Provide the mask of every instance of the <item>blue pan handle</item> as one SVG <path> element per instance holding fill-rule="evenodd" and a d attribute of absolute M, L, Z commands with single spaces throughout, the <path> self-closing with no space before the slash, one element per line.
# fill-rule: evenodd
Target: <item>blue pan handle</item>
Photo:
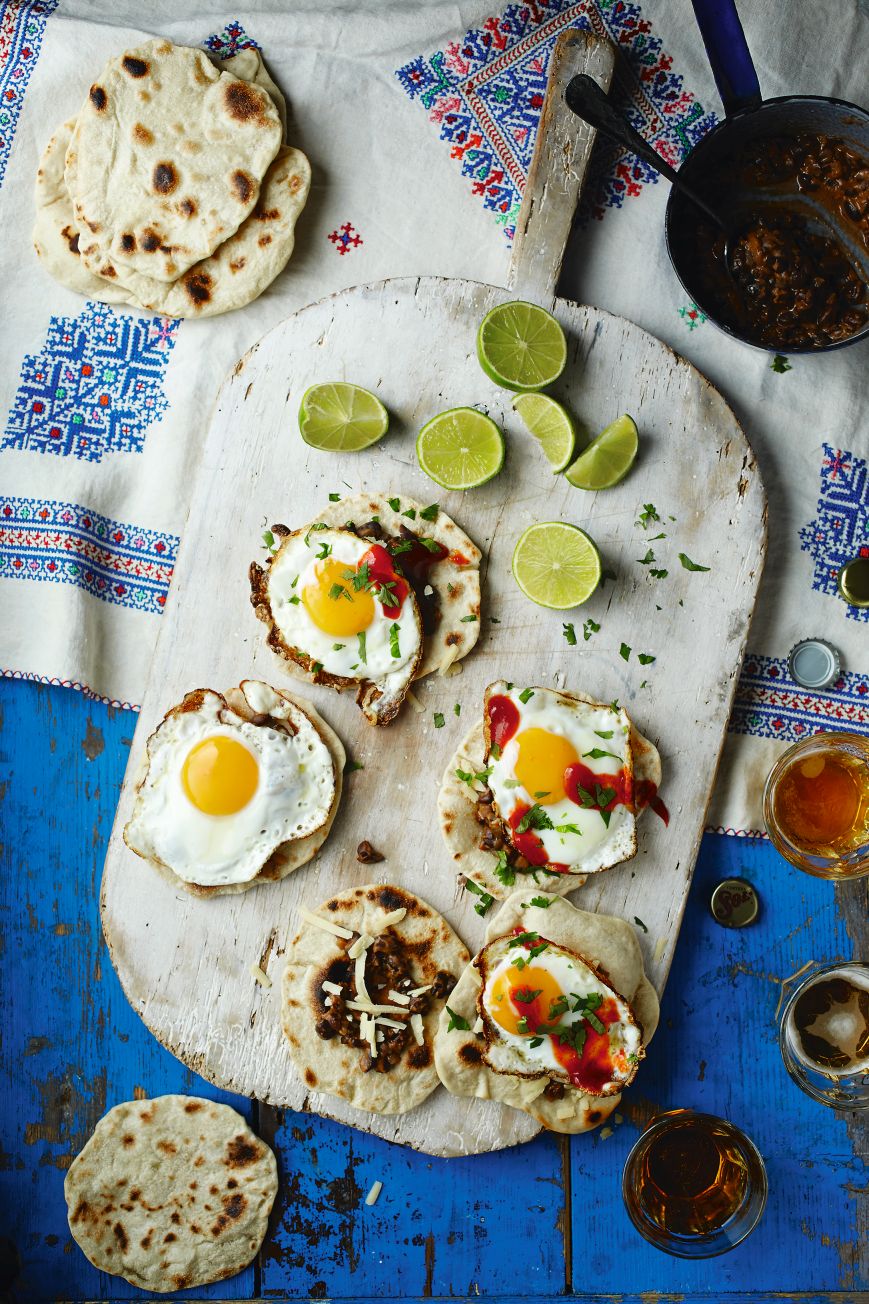
<path fill-rule="evenodd" d="M 759 83 L 735 4 L 733 0 L 692 0 L 694 11 L 717 87 L 727 116 L 731 116 L 739 111 L 758 107 L 762 99 Z"/>

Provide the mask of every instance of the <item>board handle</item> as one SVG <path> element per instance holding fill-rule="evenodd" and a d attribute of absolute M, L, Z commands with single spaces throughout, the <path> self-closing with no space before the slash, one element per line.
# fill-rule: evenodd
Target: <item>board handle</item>
<path fill-rule="evenodd" d="M 534 150 L 517 221 L 507 286 L 519 297 L 543 304 L 553 300 L 570 231 L 596 134 L 595 129 L 577 119 L 565 105 L 566 84 L 578 73 L 586 73 L 607 92 L 612 81 L 616 52 L 611 42 L 585 30 L 571 29 L 559 34 L 551 57 L 547 88 Z"/>

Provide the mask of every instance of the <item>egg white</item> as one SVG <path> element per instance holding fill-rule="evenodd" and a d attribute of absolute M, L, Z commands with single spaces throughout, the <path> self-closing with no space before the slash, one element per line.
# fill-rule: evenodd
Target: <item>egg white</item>
<path fill-rule="evenodd" d="M 184 881 L 208 887 L 250 881 L 281 844 L 313 833 L 327 821 L 337 794 L 332 756 L 314 726 L 300 710 L 294 716 L 295 736 L 268 725 L 254 725 L 228 707 L 222 695 L 203 689 L 197 709 L 171 710 L 147 743 L 148 768 L 124 836 L 132 850 L 169 868 Z M 258 785 L 249 802 L 236 813 L 212 816 L 195 807 L 184 790 L 181 773 L 187 756 L 197 743 L 221 734 L 244 744 L 257 761 Z"/>
<path fill-rule="evenodd" d="M 535 790 L 530 792 L 516 779 L 515 767 L 519 753 L 517 740 L 524 730 L 536 727 L 569 740 L 581 761 L 595 774 L 613 774 L 630 762 L 630 723 L 625 711 L 601 704 L 590 704 L 549 689 L 500 683 L 492 685 L 485 696 L 504 695 L 512 701 L 519 712 L 520 724 L 514 737 L 504 746 L 499 757 L 488 756 L 486 762 L 491 771 L 488 780 L 499 813 L 509 834 L 509 816 L 519 803 L 530 807 L 536 803 Z M 614 806 L 608 828 L 598 810 L 584 809 L 567 798 L 542 806 L 555 828 L 534 831 L 546 850 L 550 863 L 565 864 L 575 873 L 587 873 L 618 862 L 633 854 L 635 814 L 622 804 Z M 616 755 L 594 759 L 586 754 L 599 749 Z M 558 825 L 574 825 L 581 833 L 558 831 Z M 523 703 L 522 693 L 529 694 Z"/>
<path fill-rule="evenodd" d="M 409 667 L 416 662 L 422 643 L 422 631 L 415 602 L 408 596 L 395 620 L 384 615 L 381 604 L 375 599 L 373 620 L 365 632 L 365 662 L 361 658 L 359 641 L 356 635 L 340 636 L 326 633 L 313 622 L 300 597 L 305 587 L 316 582 L 316 569 L 325 545 L 331 550 L 328 555 L 355 570 L 364 555 L 372 547 L 372 541 L 360 538 L 350 531 L 329 528 L 298 531 L 285 539 L 269 570 L 268 593 L 272 616 L 285 642 L 321 664 L 325 672 L 346 678 L 376 682 L 388 691 L 407 680 Z M 398 624 L 398 656 L 393 656 L 390 634 L 392 623 Z"/>

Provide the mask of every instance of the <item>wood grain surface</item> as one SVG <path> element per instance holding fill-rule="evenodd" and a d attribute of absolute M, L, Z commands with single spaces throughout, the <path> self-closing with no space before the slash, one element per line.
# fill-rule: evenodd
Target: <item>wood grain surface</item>
<path fill-rule="evenodd" d="M 203 902 L 172 888 L 127 850 L 121 836 L 133 792 L 126 784 L 106 862 L 102 900 L 104 933 L 129 1000 L 155 1034 L 192 1067 L 226 1088 L 279 1105 L 306 1107 L 439 1155 L 480 1152 L 526 1140 L 537 1128 L 527 1116 L 489 1102 L 457 1099 L 439 1089 L 423 1107 L 401 1118 L 364 1115 L 333 1098 L 307 1092 L 293 1072 L 278 1023 L 278 983 L 267 992 L 255 985 L 248 968 L 263 955 L 276 981 L 297 905 L 314 906 L 340 888 L 372 877 L 353 857 L 356 844 L 368 838 L 387 856 L 376 878 L 405 885 L 440 909 L 474 952 L 484 929 L 469 897 L 458 890 L 434 814 L 437 785 L 455 746 L 480 711 L 484 686 L 500 674 L 524 683 L 580 689 L 607 702 L 618 697 L 662 751 L 671 827 L 645 816 L 637 859 L 591 879 L 574 899 L 585 908 L 641 919 L 647 971 L 661 990 L 670 965 L 762 565 L 765 542 L 765 498 L 750 450 L 726 403 L 695 370 L 634 325 L 593 308 L 554 304 L 569 339 L 569 362 L 557 389 L 587 432 L 599 430 L 624 409 L 637 414 L 643 451 L 631 475 L 615 489 L 592 496 L 555 477 L 499 390 L 480 372 L 473 346 L 476 324 L 507 292 L 474 284 L 429 278 L 356 288 L 305 309 L 271 332 L 236 368 L 222 390 L 209 434 L 127 773 L 136 775 L 145 739 L 168 708 L 193 687 L 226 688 L 251 675 L 286 683 L 285 667 L 268 652 L 248 601 L 247 568 L 260 551 L 263 519 L 298 526 L 315 519 L 331 492 L 374 490 L 440 503 L 485 551 L 481 641 L 456 677 L 420 681 L 421 715 L 407 707 L 386 733 L 366 724 L 351 699 L 314 686 L 306 690 L 365 769 L 350 775 L 342 810 L 319 860 L 280 884 Z M 509 570 L 513 547 L 524 526 L 539 519 L 570 519 L 589 529 L 614 577 L 572 618 L 580 635 L 574 648 L 563 639 L 563 614 L 535 608 L 519 591 Z M 493 482 L 465 496 L 440 492 L 419 470 L 413 453 L 416 430 L 433 412 L 464 403 L 483 404 L 507 434 L 508 466 Z M 363 456 L 327 456 L 302 444 L 296 428 L 297 403 L 308 385 L 340 376 L 377 391 L 391 412 L 391 434 Z M 642 564 L 650 533 L 668 535 L 653 545 L 668 578 L 655 581 Z M 644 503 L 655 502 L 663 521 L 648 532 L 636 523 Z M 711 569 L 701 573 L 682 569 L 679 551 Z M 587 643 L 582 639 L 582 621 L 591 617 L 602 627 Z M 434 729 L 433 712 L 444 712 L 446 727 Z"/>

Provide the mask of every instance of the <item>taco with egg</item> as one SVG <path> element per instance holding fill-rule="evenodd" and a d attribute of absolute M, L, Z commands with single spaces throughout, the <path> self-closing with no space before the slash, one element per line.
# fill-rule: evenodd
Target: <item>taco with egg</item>
<path fill-rule="evenodd" d="M 496 1100 L 529 1113 L 546 1128 L 561 1133 L 583 1133 L 601 1124 L 619 1104 L 622 1090 L 631 1083 L 659 1020 L 658 995 L 644 974 L 642 955 L 635 931 L 623 919 L 580 911 L 561 897 L 525 889 L 510 896 L 488 926 L 485 945 L 464 972 L 441 1013 L 435 1038 L 435 1065 L 442 1084 L 455 1095 Z"/>
<path fill-rule="evenodd" d="M 353 1107 L 379 1114 L 403 1114 L 420 1104 L 439 1085 L 433 1057 L 433 1040 L 438 1018 L 470 956 L 463 944 L 443 918 L 424 901 L 398 887 L 374 884 L 345 890 L 313 910 L 300 910 L 300 928 L 289 944 L 282 986 L 282 1026 L 293 1062 L 308 1089 L 345 1098 Z"/>

